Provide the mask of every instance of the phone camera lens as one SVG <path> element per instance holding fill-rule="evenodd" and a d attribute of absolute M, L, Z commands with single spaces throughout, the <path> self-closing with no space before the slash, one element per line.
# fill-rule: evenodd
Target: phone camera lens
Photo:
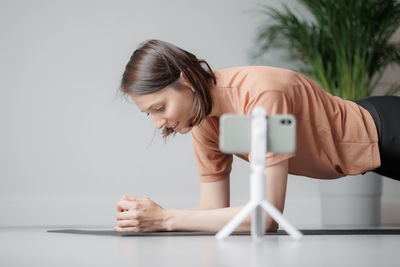
<path fill-rule="evenodd" d="M 281 122 L 281 124 L 285 125 L 289 125 L 293 122 L 289 119 L 282 119 Z"/>

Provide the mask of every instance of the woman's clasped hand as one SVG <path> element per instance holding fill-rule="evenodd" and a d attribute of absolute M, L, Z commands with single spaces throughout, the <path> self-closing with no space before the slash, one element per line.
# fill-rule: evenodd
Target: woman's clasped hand
<path fill-rule="evenodd" d="M 120 232 L 144 232 L 163 231 L 167 230 L 166 223 L 166 210 L 153 201 L 147 197 L 143 198 L 137 197 L 124 196 L 118 201 L 117 206 L 118 213 L 117 216 L 117 224 L 113 229 Z"/>

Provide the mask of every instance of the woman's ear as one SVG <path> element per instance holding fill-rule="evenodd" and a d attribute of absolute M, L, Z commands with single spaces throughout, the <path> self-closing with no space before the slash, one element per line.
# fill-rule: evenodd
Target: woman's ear
<path fill-rule="evenodd" d="M 185 75 L 181 70 L 180 75 L 180 80 L 183 84 L 183 85 L 187 87 L 191 87 L 185 76 Z"/>
<path fill-rule="evenodd" d="M 183 84 L 186 88 L 190 89 L 194 94 L 195 92 L 195 91 L 193 87 L 187 80 L 183 72 L 181 70 L 180 75 L 180 80 L 181 84 Z"/>

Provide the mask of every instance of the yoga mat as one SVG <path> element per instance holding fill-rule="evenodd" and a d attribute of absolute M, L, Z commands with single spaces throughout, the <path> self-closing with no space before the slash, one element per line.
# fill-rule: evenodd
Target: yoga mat
<path fill-rule="evenodd" d="M 117 236 L 183 236 L 211 236 L 217 233 L 211 232 L 186 232 L 182 231 L 176 232 L 138 232 L 117 232 L 113 230 L 92 230 L 70 229 L 61 229 L 57 230 L 47 230 L 47 232 L 52 233 L 80 234 L 98 235 Z M 300 231 L 305 235 L 400 235 L 400 229 L 304 229 Z M 284 230 L 279 230 L 276 232 L 269 232 L 264 235 L 288 235 Z M 234 233 L 231 235 L 251 235 L 248 233 Z"/>

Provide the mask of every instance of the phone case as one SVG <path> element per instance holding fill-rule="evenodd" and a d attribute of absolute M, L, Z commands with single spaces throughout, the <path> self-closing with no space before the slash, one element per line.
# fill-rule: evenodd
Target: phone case
<path fill-rule="evenodd" d="M 246 115 L 225 114 L 220 117 L 220 133 L 219 146 L 221 151 L 225 153 L 249 153 L 251 149 L 251 126 L 252 116 Z M 267 151 L 275 153 L 291 153 L 295 152 L 296 146 L 296 120 L 294 115 L 277 115 L 269 116 L 267 120 Z"/>

